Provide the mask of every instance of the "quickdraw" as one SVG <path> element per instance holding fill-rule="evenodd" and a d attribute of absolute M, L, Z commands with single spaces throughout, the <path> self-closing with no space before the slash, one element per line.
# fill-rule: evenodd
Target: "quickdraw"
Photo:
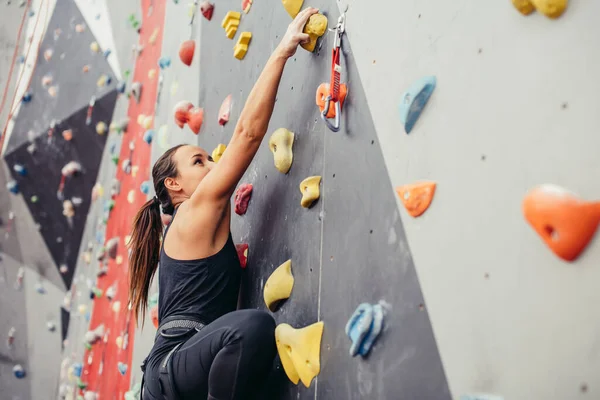
<path fill-rule="evenodd" d="M 318 87 L 316 95 L 316 102 L 321 112 L 321 117 L 329 129 L 334 132 L 338 132 L 340 128 L 340 120 L 342 107 L 347 94 L 347 85 L 340 82 L 342 68 L 340 62 L 342 38 L 345 31 L 346 9 L 340 16 L 334 30 L 335 34 L 332 55 L 332 66 L 330 83 L 323 83 Z M 333 125 L 328 119 L 334 119 Z"/>

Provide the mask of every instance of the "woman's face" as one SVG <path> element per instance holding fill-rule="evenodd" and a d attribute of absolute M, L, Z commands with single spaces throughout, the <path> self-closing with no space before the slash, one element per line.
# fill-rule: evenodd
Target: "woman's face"
<path fill-rule="evenodd" d="M 212 160 L 212 157 L 203 149 L 197 146 L 185 145 L 176 150 L 172 157 L 178 171 L 178 176 L 175 178 L 168 178 L 164 181 L 168 189 L 187 198 L 190 197 L 204 177 L 208 174 L 215 164 Z"/>

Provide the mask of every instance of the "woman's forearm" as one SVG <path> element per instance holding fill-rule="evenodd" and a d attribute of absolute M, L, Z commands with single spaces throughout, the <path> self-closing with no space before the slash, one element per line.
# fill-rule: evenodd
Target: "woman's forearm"
<path fill-rule="evenodd" d="M 276 49 L 269 59 L 249 95 L 239 118 L 234 134 L 241 134 L 254 141 L 261 142 L 266 133 L 271 116 L 273 111 L 279 85 L 283 72 L 288 57 L 280 50 Z"/>

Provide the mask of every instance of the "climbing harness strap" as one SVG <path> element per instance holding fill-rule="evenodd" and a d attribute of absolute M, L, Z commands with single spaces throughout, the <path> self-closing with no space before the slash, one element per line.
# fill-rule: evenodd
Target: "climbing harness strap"
<path fill-rule="evenodd" d="M 159 335 L 166 338 L 178 338 L 189 334 L 192 329 L 199 331 L 206 325 L 196 319 L 193 319 L 188 316 L 180 316 L 174 315 L 169 317 L 168 317 L 162 322 L 157 331 L 155 338 L 156 339 Z M 166 330 L 175 328 L 182 328 L 187 329 L 186 331 L 174 333 L 167 333 Z"/>
<path fill-rule="evenodd" d="M 332 62 L 330 86 L 330 93 L 326 98 L 324 108 L 321 113 L 321 117 L 329 129 L 334 132 L 338 132 L 340 127 L 341 102 L 340 95 L 340 83 L 342 67 L 341 66 L 340 60 L 342 37 L 345 31 L 345 21 L 347 8 L 340 16 L 334 30 L 335 34 L 332 53 Z M 333 102 L 335 106 L 335 117 L 334 124 L 331 124 L 327 116 L 330 106 L 330 102 Z"/>

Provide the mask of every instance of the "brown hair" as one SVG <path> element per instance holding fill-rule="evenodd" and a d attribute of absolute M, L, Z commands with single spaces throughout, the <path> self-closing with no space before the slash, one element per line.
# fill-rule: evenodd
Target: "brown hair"
<path fill-rule="evenodd" d="M 130 249 L 129 266 L 129 302 L 134 312 L 136 321 L 139 321 L 139 313 L 147 307 L 149 287 L 158 267 L 161 242 L 163 234 L 160 210 L 162 208 L 163 213 L 171 215 L 174 213 L 174 207 L 169 193 L 164 183 L 166 178 L 175 178 L 178 174 L 177 167 L 172 157 L 176 150 L 183 145 L 178 145 L 166 151 L 156 162 L 152 170 L 152 176 L 156 197 L 146 202 L 137 213 L 133 223 L 133 230 L 128 245 Z M 142 311 L 142 327 L 145 319 L 145 312 Z"/>

